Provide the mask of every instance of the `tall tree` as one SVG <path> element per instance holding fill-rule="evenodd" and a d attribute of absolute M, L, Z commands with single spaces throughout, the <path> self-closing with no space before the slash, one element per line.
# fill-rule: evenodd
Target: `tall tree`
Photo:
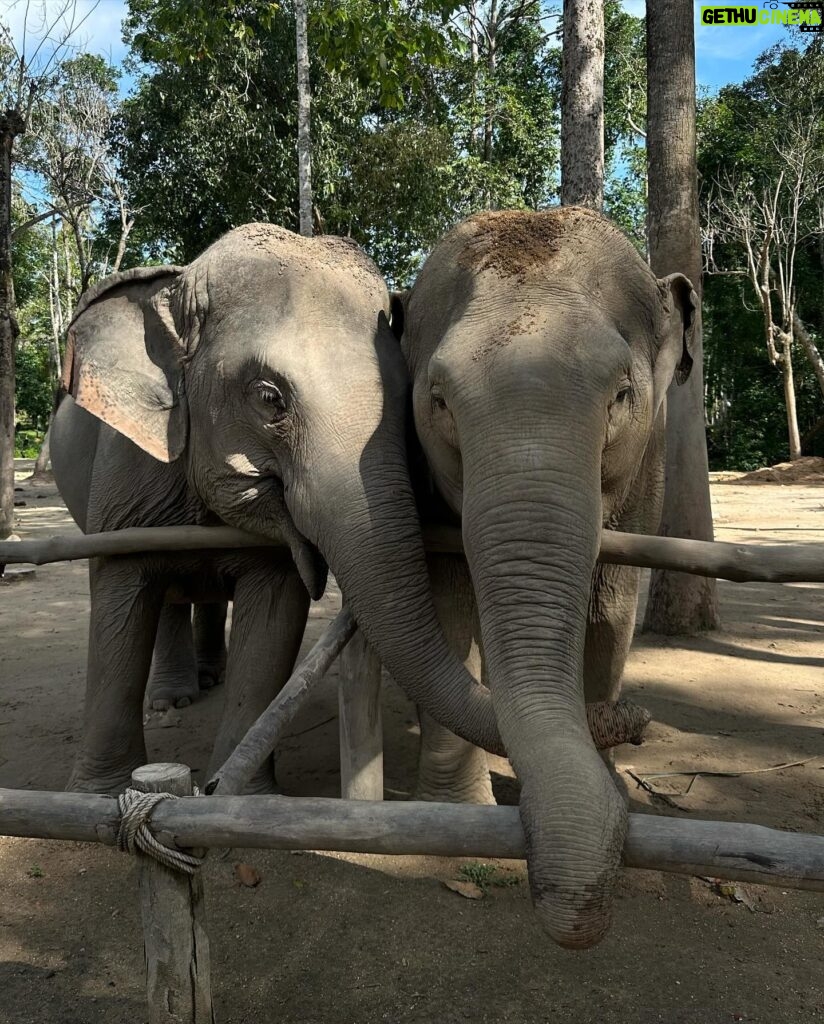
<path fill-rule="evenodd" d="M 790 459 L 802 455 L 798 402 L 799 369 L 793 358 L 801 349 L 824 398 L 824 363 L 813 325 L 821 313 L 821 255 L 824 238 L 824 131 L 818 112 L 824 99 L 824 58 L 818 45 L 799 50 L 785 45 L 767 51 L 756 61 L 756 73 L 742 84 L 728 86 L 702 107 L 702 201 L 707 269 L 711 275 L 739 276 L 749 284 L 747 299 L 754 299 L 762 319 L 761 335 L 770 364 L 781 372 Z"/>
<path fill-rule="evenodd" d="M 563 0 L 563 50 L 561 136 L 561 202 L 566 205 L 581 205 L 600 210 L 603 206 L 604 178 L 604 0 Z"/>
<path fill-rule="evenodd" d="M 17 142 L 28 131 L 34 106 L 54 83 L 69 40 L 93 10 L 94 5 L 84 17 L 78 17 L 74 0 L 32 8 L 27 5 L 21 45 L 16 46 L 7 25 L 0 24 L 0 176 L 0 540 L 11 533 L 13 524 L 15 404 L 15 351 L 18 332 L 13 276 L 13 243 L 12 202 Z M 31 33 L 33 24 L 38 29 Z"/>
<path fill-rule="evenodd" d="M 685 273 L 701 295 L 702 256 L 698 206 L 696 153 L 696 93 L 693 6 L 691 0 L 657 0 L 647 6 L 647 59 L 648 244 L 651 267 L 659 277 L 675 272 Z M 666 478 L 661 534 L 712 541 L 713 534 L 704 415 L 702 328 L 700 311 L 696 314 L 692 373 L 686 384 L 671 387 L 668 398 Z M 654 570 L 651 577 L 644 629 L 673 635 L 718 627 L 719 620 L 715 580 L 691 575 Z"/>
<path fill-rule="evenodd" d="M 301 235 L 312 237 L 313 210 L 311 168 L 311 102 L 310 65 L 308 43 L 308 21 L 307 0 L 296 0 L 295 7 L 296 29 L 297 77 L 297 104 L 298 108 L 297 135 L 299 196 L 299 229 Z"/>
<path fill-rule="evenodd" d="M 12 250 L 12 225 L 13 155 L 16 139 L 25 132 L 30 107 L 30 98 L 20 89 L 17 96 L 6 97 L 6 107 L 0 114 L 0 540 L 10 535 L 13 527 L 15 406 L 15 349 L 18 332 L 13 277 Z"/>

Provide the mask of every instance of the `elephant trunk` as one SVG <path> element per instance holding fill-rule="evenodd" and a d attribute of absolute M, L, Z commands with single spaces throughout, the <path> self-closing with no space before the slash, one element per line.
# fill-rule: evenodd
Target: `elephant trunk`
<path fill-rule="evenodd" d="M 448 646 L 433 606 L 421 533 L 402 440 L 402 430 L 381 427 L 365 446 L 357 475 L 348 470 L 345 458 L 337 468 L 334 459 L 328 459 L 302 474 L 302 496 L 298 499 L 287 491 L 287 504 L 298 528 L 321 550 L 342 590 L 344 601 L 387 669 L 408 696 L 454 733 L 487 750 L 503 754 L 490 694 L 471 675 Z"/>
<path fill-rule="evenodd" d="M 546 930 L 562 947 L 586 948 L 600 941 L 610 924 L 612 898 L 627 827 L 627 809 L 595 747 L 587 726 L 583 687 L 583 658 L 590 587 L 601 531 L 600 451 L 603 430 L 576 422 L 575 438 L 559 415 L 553 430 L 528 424 L 524 413 L 518 417 L 518 437 L 507 437 L 479 423 L 460 431 L 474 441 L 462 444 L 464 473 L 463 538 L 477 597 L 490 686 L 502 739 L 522 785 L 520 811 L 525 837 L 532 898 Z"/>

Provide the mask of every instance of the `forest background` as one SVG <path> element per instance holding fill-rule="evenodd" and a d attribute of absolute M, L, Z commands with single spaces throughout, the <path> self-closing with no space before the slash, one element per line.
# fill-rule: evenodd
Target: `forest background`
<path fill-rule="evenodd" d="M 72 311 L 84 287 L 114 270 L 152 262 L 186 263 L 232 226 L 256 219 L 298 226 L 295 4 L 262 0 L 80 0 L 71 4 L 37 4 L 10 3 L 0 15 L 0 99 L 15 91 L 19 54 L 48 35 L 42 56 L 67 41 L 39 79 L 29 128 L 19 141 L 13 182 L 14 280 L 20 331 L 16 350 L 17 454 L 34 456 L 47 427 Z M 410 284 L 429 248 L 454 222 L 481 208 L 547 207 L 558 202 L 561 80 L 558 9 L 538 0 L 335 0 L 310 0 L 308 34 L 312 98 L 313 229 L 352 236 L 366 248 L 394 287 Z M 824 122 L 824 36 L 775 26 L 729 28 L 698 26 L 698 160 L 704 260 L 705 404 L 710 469 L 748 469 L 824 450 Z M 646 247 L 645 48 L 644 3 L 607 0 L 605 72 L 606 212 L 621 224 L 642 252 Z"/>

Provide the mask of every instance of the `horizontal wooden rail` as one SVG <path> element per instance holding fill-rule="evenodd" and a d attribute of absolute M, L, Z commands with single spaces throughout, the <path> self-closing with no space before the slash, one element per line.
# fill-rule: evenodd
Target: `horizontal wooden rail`
<path fill-rule="evenodd" d="M 159 840 L 185 848 L 201 847 L 328 850 L 395 855 L 523 858 L 524 840 L 517 807 L 435 803 L 350 801 L 325 798 L 269 796 L 238 797 L 204 796 L 162 802 L 152 813 L 152 828 Z M 780 887 L 824 891 L 824 836 L 785 832 L 752 824 L 684 819 L 632 814 L 623 858 L 627 867 L 740 880 Z M 116 798 L 95 795 L 0 789 L 0 835 L 114 844 L 119 819 Z"/>
<path fill-rule="evenodd" d="M 750 545 L 631 534 L 605 530 L 601 536 L 600 562 L 669 570 L 741 582 L 824 582 L 824 543 Z M 177 526 L 127 529 L 104 533 L 0 543 L 0 565 L 18 563 L 42 564 L 102 556 L 137 554 L 147 552 L 269 547 L 278 546 L 278 542 L 229 527 Z M 431 552 L 458 553 L 463 550 L 460 530 L 452 527 L 431 527 L 424 530 L 425 546 Z"/>
<path fill-rule="evenodd" d="M 52 536 L 42 540 L 0 541 L 0 565 L 22 563 L 41 565 L 54 562 L 80 560 L 101 556 L 128 555 L 152 552 L 266 547 L 277 546 L 273 540 L 230 527 L 172 526 L 133 528 L 107 532 L 66 536 Z"/>

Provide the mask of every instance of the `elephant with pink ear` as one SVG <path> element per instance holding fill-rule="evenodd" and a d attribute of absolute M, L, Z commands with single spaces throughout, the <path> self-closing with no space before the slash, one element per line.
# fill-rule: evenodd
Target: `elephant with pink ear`
<path fill-rule="evenodd" d="M 225 707 L 211 767 L 219 765 L 293 670 L 311 599 L 322 596 L 328 563 L 365 635 L 400 685 L 449 728 L 489 747 L 499 745 L 491 700 L 447 646 L 433 606 L 405 449 L 408 376 L 388 323 L 389 295 L 374 263 L 350 240 L 328 237 L 305 239 L 275 225 L 254 224 L 232 230 L 187 267 L 152 267 L 127 271 L 97 284 L 83 297 L 69 331 L 64 390 L 52 432 L 54 476 L 76 520 L 87 533 L 136 526 L 225 523 L 283 542 L 283 549 L 96 559 L 90 563 L 91 619 L 83 738 L 70 787 L 110 793 L 127 785 L 132 769 L 146 760 L 141 713 L 154 642 L 162 610 L 170 602 L 234 600 Z M 269 790 L 273 781 L 264 771 L 252 787 Z"/>

